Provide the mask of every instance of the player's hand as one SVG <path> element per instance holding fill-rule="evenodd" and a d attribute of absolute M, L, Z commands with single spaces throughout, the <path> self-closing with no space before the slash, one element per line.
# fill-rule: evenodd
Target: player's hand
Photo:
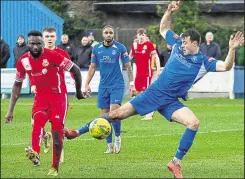
<path fill-rule="evenodd" d="M 5 122 L 8 124 L 12 122 L 13 118 L 13 113 L 11 112 L 7 112 L 6 116 L 5 117 L 6 122 L 5 120 Z"/>
<path fill-rule="evenodd" d="M 160 76 L 161 72 L 160 70 L 157 70 L 156 73 L 158 77 Z"/>
<path fill-rule="evenodd" d="M 175 2 L 177 1 L 172 1 L 168 6 L 168 11 L 174 12 L 175 11 L 179 9 L 180 5 L 180 1 Z"/>
<path fill-rule="evenodd" d="M 85 85 L 85 93 L 87 97 L 91 97 L 91 89 L 89 85 Z"/>
<path fill-rule="evenodd" d="M 229 48 L 233 50 L 239 47 L 240 46 L 244 45 L 244 36 L 242 32 L 238 31 L 235 35 L 231 35 L 230 37 L 229 44 Z"/>
<path fill-rule="evenodd" d="M 130 85 L 130 96 L 133 97 L 137 95 L 137 92 L 134 85 Z"/>
<path fill-rule="evenodd" d="M 85 95 L 84 94 L 84 93 L 80 90 L 76 92 L 76 97 L 78 100 L 82 99 L 86 99 Z"/>

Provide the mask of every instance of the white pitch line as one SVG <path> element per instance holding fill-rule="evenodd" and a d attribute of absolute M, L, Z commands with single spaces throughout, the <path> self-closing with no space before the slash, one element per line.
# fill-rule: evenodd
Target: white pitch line
<path fill-rule="evenodd" d="M 244 107 L 244 105 L 242 104 L 205 104 L 205 106 L 220 107 L 228 107 L 232 106 L 239 107 Z M 96 106 L 97 108 L 96 103 L 86 103 L 82 102 L 80 103 L 69 103 L 69 106 L 74 106 L 72 105 L 79 106 L 85 106 L 83 105 L 90 106 Z M 15 105 L 19 106 L 17 105 L 22 106 L 31 106 L 34 104 L 32 103 L 18 103 Z M 203 107 L 203 105 L 197 104 L 187 104 L 187 107 L 190 106 L 198 107 L 199 106 Z M 1 104 L 1 106 L 7 106 L 10 104 L 5 103 L 7 104 Z"/>
<path fill-rule="evenodd" d="M 146 135 L 136 136 L 138 135 L 132 136 L 125 136 L 122 138 L 140 138 L 155 137 L 168 136 L 181 135 L 184 133 L 177 133 L 173 134 L 162 134 L 150 135 Z M 198 134 L 216 133 L 229 132 L 240 131 L 244 131 L 244 129 L 231 129 L 227 130 L 218 130 L 202 131 L 198 131 Z M 15 143 L 13 144 L 1 144 L 1 148 L 3 146 L 11 146 L 26 145 L 30 145 L 26 143 Z M 98 139 L 90 138 L 84 138 L 78 137 L 80 138 L 74 139 L 74 141 L 84 141 L 96 140 Z M 73 140 L 67 140 L 66 138 L 65 142 L 68 142 L 73 141 Z"/>

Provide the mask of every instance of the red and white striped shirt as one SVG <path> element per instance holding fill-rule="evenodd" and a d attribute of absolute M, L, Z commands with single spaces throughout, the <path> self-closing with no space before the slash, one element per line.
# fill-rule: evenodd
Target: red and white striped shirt
<path fill-rule="evenodd" d="M 64 70 L 70 71 L 73 65 L 73 62 L 69 59 L 56 50 L 51 50 L 44 48 L 43 49 L 42 53 L 38 59 L 34 59 L 31 55 L 30 52 L 28 52 L 18 59 L 16 66 L 17 69 L 16 74 L 16 81 L 20 82 L 24 80 L 26 75 L 27 73 L 30 79 L 31 85 L 31 86 L 35 86 L 37 91 L 37 93 L 67 93 L 65 82 Z"/>

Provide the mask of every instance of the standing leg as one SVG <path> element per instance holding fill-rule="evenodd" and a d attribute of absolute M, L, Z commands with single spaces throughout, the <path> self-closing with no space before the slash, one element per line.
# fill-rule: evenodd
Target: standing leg
<path fill-rule="evenodd" d="M 191 147 L 195 138 L 199 125 L 199 121 L 192 111 L 188 108 L 186 106 L 175 111 L 172 116 L 172 120 L 179 123 L 184 125 L 186 128 L 186 129 L 183 135 L 180 140 L 178 148 L 174 157 L 173 160 L 170 161 L 168 165 L 169 170 L 173 173 L 176 178 L 183 178 L 181 169 L 180 164 L 180 162 L 187 153 Z"/>

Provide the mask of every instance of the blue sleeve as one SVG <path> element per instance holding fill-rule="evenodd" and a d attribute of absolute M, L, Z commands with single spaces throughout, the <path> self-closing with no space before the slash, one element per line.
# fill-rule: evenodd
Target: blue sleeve
<path fill-rule="evenodd" d="M 121 59 L 123 63 L 128 63 L 130 61 L 128 53 L 126 47 L 123 45 L 120 46 L 121 54 Z"/>
<path fill-rule="evenodd" d="M 93 48 L 92 50 L 91 59 L 91 63 L 99 64 L 98 63 L 96 51 L 96 48 Z"/>
<path fill-rule="evenodd" d="M 207 72 L 216 72 L 216 66 L 217 60 L 211 57 L 207 57 L 204 61 L 204 65 Z"/>
<path fill-rule="evenodd" d="M 165 40 L 166 42 L 167 43 L 172 46 L 176 43 L 177 43 L 177 42 L 180 38 L 180 36 L 176 34 L 176 33 L 171 30 L 168 30 L 166 34 Z"/>

